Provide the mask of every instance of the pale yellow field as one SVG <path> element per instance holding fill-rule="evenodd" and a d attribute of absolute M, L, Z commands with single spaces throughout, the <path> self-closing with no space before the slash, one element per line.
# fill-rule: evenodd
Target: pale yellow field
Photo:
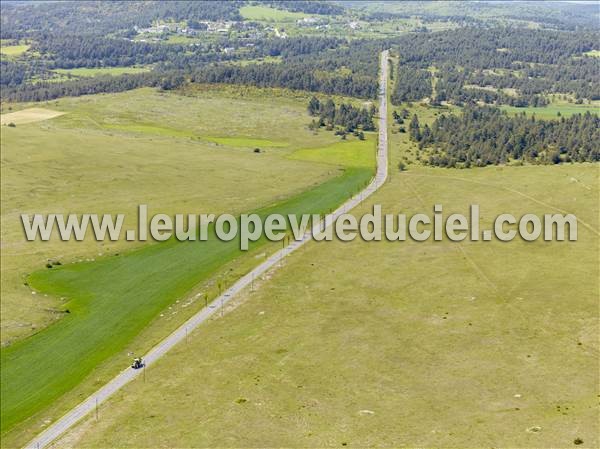
<path fill-rule="evenodd" d="M 18 125 L 42 121 L 54 118 L 66 113 L 62 112 L 38 107 L 34 107 L 18 111 L 0 115 L 0 125 L 7 125 L 11 123 Z"/>

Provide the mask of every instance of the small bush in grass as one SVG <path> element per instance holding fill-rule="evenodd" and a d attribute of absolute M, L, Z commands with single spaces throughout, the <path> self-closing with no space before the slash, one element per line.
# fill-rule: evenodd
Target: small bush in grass
<path fill-rule="evenodd" d="M 254 148 L 253 152 L 256 153 L 261 153 L 261 149 L 259 148 Z"/>
<path fill-rule="evenodd" d="M 15 128 L 16 126 L 16 124 L 12 122 L 11 122 L 6 126 Z"/>

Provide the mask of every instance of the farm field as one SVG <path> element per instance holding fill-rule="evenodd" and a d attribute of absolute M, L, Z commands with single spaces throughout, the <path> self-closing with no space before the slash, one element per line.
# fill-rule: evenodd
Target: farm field
<path fill-rule="evenodd" d="M 462 170 L 411 168 L 405 173 L 392 172 L 391 181 L 369 201 L 390 213 L 428 212 L 434 203 L 443 203 L 445 213 L 468 213 L 469 204 L 481 205 L 483 230 L 498 213 L 548 213 L 566 209 L 588 225 L 579 224 L 579 241 L 575 243 L 392 242 L 312 243 L 286 260 L 284 268 L 267 275 L 255 293 L 245 292 L 236 307 L 202 327 L 148 371 L 145 383 L 138 378 L 100 408 L 98 422 L 91 416 L 58 443 L 63 447 L 137 447 L 141 446 L 214 447 L 262 446 L 271 447 L 379 446 L 438 447 L 571 447 L 579 437 L 587 448 L 597 446 L 598 342 L 597 302 L 598 282 L 598 170 L 591 164 L 509 167 Z M 399 134 L 391 149 L 396 160 L 405 148 Z M 358 216 L 369 211 L 371 205 L 366 205 L 355 212 Z"/>
<path fill-rule="evenodd" d="M 0 115 L 0 125 L 10 125 L 8 124 L 19 125 L 37 122 L 57 117 L 64 114 L 63 112 L 49 109 L 32 107 L 33 108 L 27 108 L 22 110 Z"/>
<path fill-rule="evenodd" d="M 24 283 L 26 274 L 43 267 L 49 258 L 65 262 L 98 257 L 99 253 L 108 253 L 135 247 L 136 243 L 120 242 L 102 244 L 89 241 L 65 244 L 54 242 L 24 244 L 18 214 L 40 212 L 80 212 L 89 211 L 136 214 L 137 203 L 147 203 L 167 213 L 188 209 L 192 204 L 199 211 L 223 211 L 228 209 L 235 213 L 282 199 L 331 177 L 330 170 L 316 164 L 299 163 L 282 157 L 305 145 L 317 147 L 333 143 L 338 140 L 325 132 L 316 136 L 306 131 L 305 103 L 301 100 L 278 100 L 267 102 L 266 98 L 247 91 L 240 98 L 232 88 L 224 94 L 208 88 L 191 96 L 167 95 L 146 89 L 126 93 L 63 99 L 49 103 L 24 105 L 25 110 L 1 115 L 15 121 L 14 113 L 31 118 L 31 105 L 51 114 L 66 113 L 54 119 L 2 128 L 2 343 L 36 332 L 57 316 L 53 310 L 58 303 L 41 295 L 35 296 Z M 251 150 L 234 148 L 189 137 L 216 134 L 226 136 L 253 135 L 258 138 L 287 143 L 288 147 L 255 155 Z M 266 175 L 275 177 L 277 183 L 265 181 Z M 159 167 L 161 175 L 156 177 L 151 171 Z M 304 174 L 291 168 L 303 166 Z"/>
<path fill-rule="evenodd" d="M 63 75 L 70 75 L 80 77 L 91 77 L 101 75 L 111 75 L 115 76 L 125 74 L 130 74 L 143 73 L 149 71 L 151 67 L 138 67 L 133 66 L 129 67 L 108 67 L 88 68 L 84 67 L 69 69 L 55 69 L 54 72 Z"/>
<path fill-rule="evenodd" d="M 5 56 L 10 57 L 15 57 L 20 55 L 26 52 L 31 46 L 27 44 L 23 44 L 21 45 L 4 45 L 0 46 L 0 53 Z"/>
<path fill-rule="evenodd" d="M 522 108 L 502 105 L 501 109 L 506 111 L 511 114 L 519 114 L 524 112 L 529 115 L 533 114 L 537 117 L 543 119 L 556 119 L 559 112 L 561 116 L 568 117 L 574 114 L 583 114 L 587 112 L 599 114 L 600 110 L 600 102 L 595 102 L 592 104 L 586 104 L 580 105 L 564 102 L 552 103 L 550 105 L 543 107 L 524 107 Z"/>
<path fill-rule="evenodd" d="M 275 22 L 292 22 L 298 19 L 313 15 L 294 12 L 258 5 L 247 5 L 240 8 L 239 12 L 242 17 L 247 20 L 253 20 Z"/>
<path fill-rule="evenodd" d="M 235 242 L 229 245 L 219 245 L 208 241 L 201 252 L 195 244 L 177 244 L 173 242 L 149 246 L 119 257 L 113 257 L 122 246 L 112 243 L 110 250 L 98 244 L 100 253 L 85 257 L 80 246 L 72 266 L 68 255 L 61 254 L 62 267 L 50 270 L 43 268 L 46 259 L 40 260 L 37 268 L 24 266 L 22 257 L 3 264 L 12 278 L 2 275 L 7 287 L 32 295 L 33 302 L 44 294 L 44 302 L 56 301 L 45 297 L 50 293 L 55 298 L 70 298 L 53 305 L 53 317 L 65 316 L 64 310 L 69 309 L 69 316 L 34 336 L 3 350 L 3 385 L 11 384 L 11 389 L 3 392 L 3 431 L 37 410 L 81 381 L 94 366 L 116 353 L 165 307 L 217 272 L 218 268 L 241 256 Z M 374 157 L 374 140 L 344 142 L 353 153 L 359 145 L 371 157 L 363 158 L 365 164 L 346 170 L 343 174 L 339 169 L 339 159 L 323 157 L 318 164 L 287 158 L 299 148 L 290 135 L 288 126 L 284 152 L 257 155 L 247 147 L 259 144 L 276 146 L 272 140 L 227 137 L 221 140 L 218 148 L 208 147 L 209 152 L 226 152 L 222 160 L 228 167 L 219 168 L 218 159 L 208 158 L 189 161 L 198 163 L 196 176 L 204 163 L 209 165 L 211 172 L 201 187 L 204 192 L 210 188 L 211 176 L 228 191 L 212 195 L 221 202 L 209 204 L 207 198 L 202 198 L 192 212 L 222 211 L 228 205 L 225 199 L 236 191 L 228 183 L 241 183 L 243 187 L 248 181 L 238 174 L 250 169 L 260 171 L 260 166 L 254 167 L 249 158 L 266 158 L 260 164 L 270 164 L 272 169 L 260 173 L 262 184 L 255 180 L 257 191 L 268 186 L 275 190 L 268 199 L 257 193 L 261 198 L 257 205 L 274 204 L 269 210 L 286 211 L 324 212 L 338 204 L 352 192 L 360 188 L 371 176 Z M 165 152 L 166 144 L 175 159 L 163 162 L 169 164 L 179 163 L 178 157 L 187 152 L 200 153 L 206 144 L 182 134 L 184 123 L 178 121 L 179 130 L 170 134 L 163 131 L 169 127 L 148 125 L 141 129 L 128 122 L 128 114 L 134 112 L 124 107 L 126 95 L 144 95 L 146 111 L 152 113 L 152 101 L 166 102 L 184 100 L 199 109 L 210 104 L 208 100 L 202 105 L 202 99 L 159 94 L 153 100 L 151 91 L 123 94 L 96 99 L 61 100 L 61 106 L 70 111 L 65 122 L 48 122 L 57 126 L 51 132 L 79 133 L 92 122 L 99 139 L 107 139 L 104 144 L 110 147 L 113 128 L 103 126 L 108 116 L 113 123 L 115 116 L 105 113 L 114 100 L 120 104 L 122 129 L 118 129 L 121 148 L 126 136 L 139 144 L 141 150 L 146 151 L 154 145 L 154 139 L 161 140 L 161 150 Z M 302 138 L 304 144 L 324 145 L 324 152 L 331 146 L 324 143 L 338 140 L 331 133 L 314 135 L 305 129 L 304 103 L 288 102 L 282 106 L 289 121 L 297 120 L 298 139 Z M 18 305 L 21 298 L 15 294 L 12 302 L 2 301 L 7 313 L 3 311 L 4 327 L 10 330 L 10 325 L 19 319 L 33 319 L 34 314 Z M 286 191 L 290 186 L 285 175 L 278 174 L 277 170 L 302 173 L 304 193 Z M 186 191 L 179 182 L 179 209 L 190 211 L 190 200 L 198 201 L 193 192 L 199 187 L 195 179 L 189 197 L 185 196 Z M 244 113 L 242 102 L 259 109 L 261 105 L 247 96 L 244 100 L 229 98 L 229 107 L 240 113 Z M 239 212 L 252 205 L 242 195 L 229 202 L 233 212 Z M 228 99 L 217 93 L 222 113 L 233 112 L 222 105 Z M 32 375 L 27 367 L 36 365 L 46 376 Z M 257 111 L 262 124 L 268 124 L 268 111 Z M 37 269 L 36 273 L 26 279 L 22 271 Z M 64 137 L 61 144 L 68 148 L 72 141 Z M 60 358 L 47 347 L 60 348 Z M 127 292 L 127 303 L 123 302 L 120 292 Z M 23 311 L 31 315 L 18 317 L 18 311 Z M 236 129 L 233 124 L 228 130 L 232 136 Z M 5 143 L 3 138 L 3 149 L 11 146 L 9 140 Z M 231 167 L 238 171 L 237 177 L 230 172 Z M 47 160 L 36 160 L 44 163 L 44 169 L 48 168 Z M 24 132 L 25 128 L 19 127 L 11 130 Z M 101 141 L 91 141 L 101 149 Z M 151 117 L 145 116 L 145 123 L 151 123 Z M 182 144 L 181 153 L 173 149 Z M 254 193 L 246 189 L 247 199 Z M 161 195 L 161 201 L 168 201 L 168 197 Z M 54 379 L 51 386 L 45 379 Z M 39 246 L 47 250 L 45 242 Z M 2 154 L 10 159 L 13 154 Z M 287 183 L 284 190 L 280 182 Z M 242 153 L 240 146 L 248 149 Z M 234 159 L 245 168 L 237 166 Z M 165 211 L 160 206 L 155 211 Z M 158 278 L 152 273 L 162 273 Z M 30 285 L 22 285 L 25 279 Z M 30 330 L 38 330 L 34 324 Z M 92 151 L 84 146 L 83 151 Z M 58 259 L 55 253 L 51 259 Z"/>

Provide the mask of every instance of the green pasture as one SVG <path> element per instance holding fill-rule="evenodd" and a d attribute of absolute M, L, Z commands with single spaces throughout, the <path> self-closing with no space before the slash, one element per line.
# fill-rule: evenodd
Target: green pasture
<path fill-rule="evenodd" d="M 61 75 L 69 75 L 79 77 L 92 77 L 102 75 L 112 75 L 114 76 L 126 74 L 134 74 L 147 72 L 152 68 L 148 67 L 138 67 L 133 66 L 129 67 L 108 67 L 86 68 L 85 67 L 68 69 L 56 69 L 53 71 Z"/>
<path fill-rule="evenodd" d="M 332 168 L 331 163 L 342 164 L 340 144 L 356 157 L 357 144 L 368 154 L 374 154 L 374 140 L 359 141 L 353 138 L 335 146 L 335 159 L 325 158 L 311 162 L 296 154 L 305 144 L 329 154 L 331 144 L 340 140 L 331 133 L 309 133 L 304 101 L 286 99 L 264 102 L 259 98 L 227 96 L 215 91 L 201 96 L 165 95 L 146 89 L 123 94 L 65 99 L 43 105 L 67 112 L 61 118 L 20 126 L 3 133 L 3 241 L 11 242 L 12 251 L 3 255 L 3 292 L 9 293 L 8 300 L 3 297 L 3 327 L 14 330 L 2 351 L 2 434 L 77 386 L 95 367 L 120 352 L 167 306 L 216 273 L 222 266 L 243 256 L 236 242 L 170 242 L 146 245 L 132 251 L 125 242 L 101 244 L 22 243 L 15 209 L 43 212 L 68 207 L 70 212 L 87 208 L 115 213 L 126 209 L 130 215 L 135 203 L 150 203 L 155 211 L 182 210 L 192 213 L 223 211 L 243 211 L 252 204 L 263 213 L 273 212 L 290 213 L 328 212 L 367 183 L 373 172 L 372 166 Z M 212 122 L 228 132 L 217 149 L 194 136 L 216 135 Z M 252 149 L 257 144 L 282 148 L 276 152 L 256 154 Z M 38 179 L 67 181 L 53 187 L 40 187 Z M 48 259 L 61 260 L 62 264 L 51 269 L 43 267 Z M 261 138 L 241 137 L 250 125 Z M 40 146 L 50 133 L 56 137 L 55 145 Z M 16 175 L 28 171 L 41 175 L 22 179 Z M 271 121 L 286 125 L 285 134 L 277 127 L 269 128 Z M 35 320 L 40 325 L 10 326 L 28 320 Z M 65 177 L 69 166 L 78 167 L 73 178 Z M 34 248 L 25 258 L 16 248 Z M 209 116 L 211 108 L 219 109 L 220 117 Z M 238 123 L 237 114 L 254 117 Z M 42 306 L 51 316 L 40 318 Z M 36 198 L 27 197 L 34 190 Z"/>
<path fill-rule="evenodd" d="M 246 291 L 225 314 L 192 332 L 188 343 L 179 345 L 148 371 L 146 382 L 132 382 L 100 408 L 98 422 L 91 416 L 66 435 L 58 444 L 90 448 L 115 446 L 240 447 L 573 447 L 580 438 L 587 448 L 599 445 L 597 412 L 599 247 L 598 170 L 595 164 L 507 167 L 456 170 L 419 167 L 415 161 L 415 147 L 406 134 L 390 133 L 390 181 L 354 213 L 358 217 L 372 210 L 374 204 L 382 205 L 384 213 L 433 213 L 433 204 L 443 204 L 443 214 L 468 213 L 470 204 L 481 205 L 481 229 L 489 229 L 499 213 L 574 213 L 578 218 L 578 242 L 468 242 L 387 242 L 312 242 L 285 260 L 283 268 L 256 281 L 255 291 Z M 411 108 L 425 124 L 432 122 L 439 110 L 418 105 Z M 410 162 L 403 173 L 395 168 L 400 160 Z"/>
<path fill-rule="evenodd" d="M 574 114 L 583 114 L 587 112 L 598 114 L 600 113 L 600 103 L 578 105 L 571 103 L 562 102 L 557 104 L 551 103 L 550 105 L 543 107 L 525 107 L 501 106 L 501 109 L 506 111 L 510 114 L 519 114 L 524 112 L 528 115 L 533 115 L 534 113 L 536 117 L 546 119 L 555 119 L 560 116 L 568 117 Z"/>
<path fill-rule="evenodd" d="M 209 276 L 221 265 L 241 255 L 238 242 L 222 243 L 214 236 L 206 242 L 172 242 L 152 245 L 123 256 L 109 256 L 96 261 L 37 271 L 28 277 L 28 282 L 36 291 L 67 298 L 62 308 L 70 312 L 50 327 L 27 339 L 13 344 L 2 352 L 2 420 L 3 431 L 35 412 L 77 384 L 99 363 L 119 351 L 162 310 Z M 298 196 L 266 209 L 261 213 L 325 213 L 334 208 L 362 187 L 372 175 L 371 169 L 349 168 L 342 174 Z"/>
<path fill-rule="evenodd" d="M 19 45 L 12 45 L 0 46 L 0 53 L 5 56 L 10 57 L 14 57 L 19 56 L 27 51 L 30 47 L 30 45 L 26 44 L 23 44 Z"/>
<path fill-rule="evenodd" d="M 258 21 L 285 22 L 291 22 L 311 15 L 272 8 L 266 6 L 256 5 L 247 5 L 240 8 L 240 14 L 245 20 Z"/>
<path fill-rule="evenodd" d="M 241 137 L 205 137 L 206 140 L 216 143 L 220 145 L 224 145 L 234 147 L 250 148 L 259 147 L 266 147 L 270 148 L 285 147 L 289 145 L 286 142 L 282 141 L 273 141 L 266 139 L 261 139 Z"/>

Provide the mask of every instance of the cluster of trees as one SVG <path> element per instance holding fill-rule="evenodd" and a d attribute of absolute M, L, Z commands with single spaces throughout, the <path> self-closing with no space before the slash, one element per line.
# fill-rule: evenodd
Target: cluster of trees
<path fill-rule="evenodd" d="M 374 106 L 367 108 L 356 107 L 351 104 L 342 103 L 337 106 L 331 98 L 324 102 L 313 96 L 310 100 L 307 108 L 310 115 L 319 118 L 312 121 L 310 128 L 315 129 L 322 127 L 331 130 L 338 128 L 339 133 L 343 136 L 347 133 L 355 132 L 359 138 L 364 139 L 364 135 L 361 131 L 372 131 L 376 129 L 373 120 L 376 110 Z"/>
<path fill-rule="evenodd" d="M 473 79 L 470 73 L 452 66 L 446 65 L 438 69 L 437 76 L 438 76 L 433 103 L 438 104 L 444 101 L 450 102 L 461 106 L 466 103 L 471 103 L 481 101 L 487 104 L 494 104 L 498 105 L 503 104 L 519 107 L 531 106 L 536 107 L 547 105 L 547 101 L 545 97 L 527 90 L 520 90 L 517 95 L 510 95 L 501 90 L 507 87 L 501 84 L 491 86 L 484 83 L 478 83 L 476 79 Z"/>
<path fill-rule="evenodd" d="M 583 114 L 575 114 L 568 118 L 561 117 L 556 120 L 539 120 L 523 113 L 516 116 L 510 116 L 495 107 L 477 107 L 469 106 L 459 115 L 439 115 L 431 126 L 420 126 L 417 115 L 412 118 L 409 131 L 411 139 L 419 143 L 419 149 L 428 155 L 428 164 L 445 167 L 459 167 L 484 166 L 494 164 L 502 164 L 515 160 L 552 164 L 564 162 L 600 162 L 600 119 L 598 115 L 587 112 Z"/>
<path fill-rule="evenodd" d="M 14 86 L 18 85 L 22 83 L 27 79 L 28 75 L 26 67 L 24 65 L 15 63 L 11 61 L 2 59 L 0 62 L 0 73 L 1 71 L 0 84 L 2 86 Z"/>
<path fill-rule="evenodd" d="M 476 101 L 498 104 L 508 104 L 518 106 L 539 106 L 545 104 L 543 96 L 549 93 L 570 93 L 581 99 L 600 99 L 600 74 L 596 58 L 581 56 L 597 46 L 598 33 L 591 31 L 567 32 L 544 30 L 533 30 L 502 27 L 488 29 L 468 27 L 450 31 L 402 36 L 395 41 L 399 56 L 399 72 L 405 69 L 404 86 L 397 86 L 400 94 L 392 98 L 396 102 L 401 101 L 401 97 L 411 98 L 411 92 L 420 92 L 426 83 L 425 76 L 417 75 L 419 70 L 426 70 L 432 66 L 437 68 L 435 90 L 432 101 L 436 102 L 447 101 L 459 104 Z M 503 89 L 513 90 L 509 96 Z"/>
<path fill-rule="evenodd" d="M 395 83 L 391 98 L 394 104 L 398 104 L 402 102 L 419 101 L 426 97 L 432 96 L 432 80 L 431 73 L 427 70 L 409 67 L 400 65 L 395 74 Z"/>
<path fill-rule="evenodd" d="M 478 70 L 471 73 L 468 79 L 468 83 L 483 86 L 493 86 L 499 88 L 509 88 L 516 89 L 524 95 L 540 94 L 545 92 L 556 93 L 572 93 L 577 98 L 588 98 L 593 100 L 600 99 L 600 79 L 597 58 L 585 55 L 572 58 L 566 58 L 558 65 L 514 63 L 512 69 L 499 74 L 485 70 Z"/>

